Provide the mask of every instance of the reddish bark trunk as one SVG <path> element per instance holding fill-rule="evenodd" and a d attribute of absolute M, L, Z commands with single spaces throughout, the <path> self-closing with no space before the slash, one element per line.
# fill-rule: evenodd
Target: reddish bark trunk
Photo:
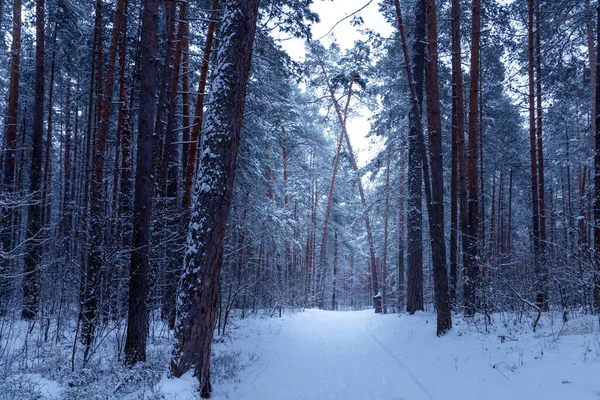
<path fill-rule="evenodd" d="M 196 160 L 198 147 L 201 143 L 200 135 L 202 130 L 205 94 L 207 80 L 212 47 L 217 21 L 219 0 L 212 0 L 211 13 L 203 55 L 203 60 L 197 98 L 194 115 L 195 115 L 191 134 L 188 152 L 188 157 L 185 169 L 185 179 L 183 199 L 183 209 L 187 210 L 190 204 L 190 199 L 193 178 L 196 170 L 197 161 Z"/>
<path fill-rule="evenodd" d="M 205 146 L 209 151 L 203 153 L 195 187 L 194 203 L 192 209 L 181 295 L 178 312 L 179 318 L 176 328 L 176 343 L 171 371 L 176 376 L 180 376 L 192 367 L 196 368 L 196 375 L 200 381 L 200 393 L 203 398 L 209 397 L 212 390 L 210 380 L 210 360 L 223 251 L 223 244 L 232 194 L 234 176 L 251 58 L 258 13 L 259 0 L 226 0 L 224 4 L 222 38 L 229 38 L 221 41 L 217 56 L 211 106 L 208 118 Z"/>

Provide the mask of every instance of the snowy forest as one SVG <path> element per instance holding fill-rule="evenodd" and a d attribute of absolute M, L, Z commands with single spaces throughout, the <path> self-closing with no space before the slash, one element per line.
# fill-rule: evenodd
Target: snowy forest
<path fill-rule="evenodd" d="M 384 399 L 597 399 L 600 394 L 600 203 L 600 85 L 600 3 L 589 0 L 0 0 L 0 177 L 0 399 Z"/>

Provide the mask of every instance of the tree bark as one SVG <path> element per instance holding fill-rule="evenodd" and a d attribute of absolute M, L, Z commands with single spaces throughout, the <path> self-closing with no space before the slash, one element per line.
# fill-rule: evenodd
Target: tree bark
<path fill-rule="evenodd" d="M 100 290 L 103 260 L 103 240 L 104 226 L 106 222 L 104 215 L 106 198 L 104 187 L 104 170 L 113 94 L 117 49 L 120 33 L 121 20 L 123 13 L 123 0 L 118 0 L 113 20 L 113 28 L 112 32 L 105 77 L 98 75 L 98 79 L 104 81 L 105 85 L 99 98 L 99 118 L 92 158 L 92 171 L 90 205 L 90 250 L 88 255 L 86 296 L 82 305 L 84 317 L 86 321 L 83 335 L 86 343 L 86 353 L 94 340 L 94 333 L 97 315 L 98 297 Z M 98 46 L 99 54 L 102 48 Z"/>
<path fill-rule="evenodd" d="M 42 172 L 43 147 L 44 97 L 45 70 L 44 63 L 45 50 L 44 46 L 45 38 L 45 0 L 36 0 L 36 37 L 35 70 L 34 104 L 33 111 L 32 142 L 32 150 L 30 170 L 30 182 L 29 193 L 31 197 L 27 212 L 27 230 L 26 234 L 27 244 L 25 259 L 25 274 L 23 280 L 23 294 L 22 317 L 29 320 L 37 318 L 39 309 L 40 293 L 40 275 L 41 251 L 39 242 L 41 200 L 40 195 Z"/>
<path fill-rule="evenodd" d="M 539 262 L 540 242 L 539 201 L 538 161 L 536 134 L 535 80 L 534 75 L 535 68 L 534 49 L 535 45 L 534 40 L 534 0 L 528 0 L 528 53 L 529 69 L 528 73 L 529 85 L 529 100 L 530 158 L 531 181 L 532 201 L 532 241 L 534 270 L 536 279 L 540 278 L 540 266 Z M 541 300 L 536 294 L 536 301 Z M 537 306 L 543 306 L 542 301 Z"/>
<path fill-rule="evenodd" d="M 17 140 L 17 128 L 19 95 L 20 65 L 21 57 L 21 0 L 13 0 L 12 41 L 10 55 L 10 77 L 8 103 L 6 125 L 6 145 L 5 164 L 3 182 L 6 191 L 12 192 L 15 175 L 16 144 Z"/>
<path fill-rule="evenodd" d="M 211 95 L 211 107 L 207 116 L 207 130 L 203 145 L 207 150 L 202 153 L 199 171 L 196 179 L 185 261 L 175 334 L 176 344 L 170 371 L 178 377 L 194 366 L 200 382 L 200 393 L 203 398 L 209 397 L 212 390 L 210 380 L 210 360 L 220 276 L 223 257 L 223 243 L 231 199 L 248 80 L 258 12 L 259 0 L 226 0 L 223 5 L 222 26 L 218 51 Z"/>
<path fill-rule="evenodd" d="M 407 268 L 406 309 L 410 314 L 424 309 L 423 292 L 423 266 L 422 195 L 423 188 L 422 177 L 422 169 L 425 168 L 422 161 L 417 128 L 422 122 L 415 120 L 421 116 L 423 96 L 426 43 L 426 33 L 425 0 L 415 0 L 415 26 L 413 46 L 412 74 L 414 81 L 410 79 L 409 84 L 414 83 L 418 105 L 418 116 L 415 112 L 414 107 L 409 111 L 408 166 L 408 200 L 407 223 Z"/>
<path fill-rule="evenodd" d="M 594 300 L 596 311 L 600 315 L 600 146 L 597 145 L 595 150 L 594 159 L 594 248 L 594 296 Z M 597 8 L 597 40 L 596 45 L 598 46 L 596 54 L 600 59 L 600 3 Z M 595 114 L 595 130 L 594 134 L 596 143 L 600 143 L 600 131 L 598 128 L 600 125 L 600 115 Z M 596 59 L 596 76 L 600 76 L 600 60 Z M 596 96 L 596 110 L 600 109 L 600 98 Z M 596 81 L 596 94 L 600 89 L 600 81 Z"/>
<path fill-rule="evenodd" d="M 399 0 L 395 0 L 396 14 L 404 56 L 406 73 L 409 86 L 412 111 L 416 117 L 414 119 L 423 168 L 423 174 L 427 207 L 428 211 L 434 274 L 434 287 L 437 312 L 437 336 L 442 335 L 451 329 L 451 319 L 446 266 L 445 245 L 443 226 L 443 189 L 441 149 L 441 121 L 440 116 L 437 67 L 437 54 L 436 11 L 431 4 L 427 5 L 427 24 L 429 47 L 428 86 L 428 121 L 430 132 L 430 160 L 428 160 L 416 91 L 416 87 L 411 68 L 411 62 L 408 50 L 403 21 Z M 429 169 L 429 162 L 432 162 L 436 169 L 434 174 L 437 181 L 435 185 L 435 205 L 432 184 L 432 176 Z"/>
<path fill-rule="evenodd" d="M 478 156 L 478 141 L 477 136 L 479 84 L 480 63 L 481 7 L 480 0 L 473 0 L 471 57 L 470 74 L 469 105 L 468 127 L 469 131 L 467 164 L 468 200 L 468 235 L 463 236 L 463 240 L 467 241 L 465 263 L 465 279 L 463 287 L 465 312 L 469 315 L 473 315 L 476 307 L 476 292 L 478 269 L 477 265 L 479 222 L 479 197 L 477 160 Z"/>
<path fill-rule="evenodd" d="M 318 273 L 323 275 L 326 268 L 326 261 L 327 253 L 326 249 L 327 245 L 327 231 L 333 197 L 334 189 L 344 136 L 347 135 L 346 128 L 347 115 L 352 95 L 352 89 L 356 75 L 352 73 L 349 85 L 346 103 L 344 109 L 341 125 L 341 132 L 338 141 L 337 149 L 332 171 L 323 223 L 319 260 Z M 323 63 L 320 63 L 321 68 L 327 84 L 330 95 L 333 101 L 336 99 L 334 91 L 331 85 Z M 324 308 L 324 299 L 320 298 L 318 302 L 318 308 Z"/>
<path fill-rule="evenodd" d="M 437 13 L 435 1 L 428 1 L 426 5 L 427 35 L 428 41 L 426 80 L 427 108 L 427 118 L 429 138 L 429 150 L 431 177 L 431 195 L 430 206 L 428 210 L 433 269 L 434 295 L 437 314 L 437 335 L 441 336 L 451 329 L 452 325 L 451 318 L 451 306 L 449 296 L 446 257 L 444 219 L 444 196 L 443 173 L 442 139 L 438 68 L 437 31 Z"/>
<path fill-rule="evenodd" d="M 148 286 L 149 253 L 151 208 L 149 202 L 153 193 L 153 142 L 157 65 L 157 48 L 158 8 L 159 0 L 144 0 L 143 5 L 143 11 L 141 35 L 140 82 L 139 110 L 136 167 L 133 215 L 133 238 L 130 268 L 128 321 L 125 348 L 125 355 L 126 363 L 130 365 L 146 360 L 146 343 L 148 332 L 149 317 L 147 308 Z"/>
<path fill-rule="evenodd" d="M 536 97 L 537 119 L 536 123 L 537 147 L 538 179 L 539 221 L 539 240 L 540 274 L 536 279 L 539 285 L 537 296 L 537 304 L 544 310 L 548 310 L 548 301 L 546 292 L 547 272 L 546 244 L 547 240 L 546 230 L 545 189 L 544 164 L 543 147 L 543 133 L 542 120 L 543 116 L 542 101 L 542 87 L 541 50 L 541 17 L 540 0 L 537 0 L 537 9 L 535 14 L 536 26 L 535 44 L 536 54 Z"/>
<path fill-rule="evenodd" d="M 48 106 L 47 129 L 45 152 L 44 169 L 42 188 L 41 225 L 44 227 L 50 223 L 50 206 L 48 203 L 48 194 L 50 189 L 50 183 L 52 171 L 52 165 L 50 160 L 51 156 L 52 143 L 53 113 L 54 104 L 53 103 L 54 83 L 55 71 L 56 41 L 58 26 L 58 22 L 55 22 L 54 27 L 54 31 L 52 37 L 52 50 L 48 99 L 49 106 Z"/>
<path fill-rule="evenodd" d="M 462 234 L 462 246 L 463 262 L 468 253 L 468 218 L 465 157 L 464 150 L 464 106 L 461 46 L 460 17 L 460 0 L 452 0 L 452 7 L 452 173 L 451 205 L 450 272 L 450 294 L 451 302 L 455 302 L 459 276 L 458 271 L 458 229 Z"/>
<path fill-rule="evenodd" d="M 385 193 L 384 220 L 384 241 L 383 245 L 382 268 L 382 312 L 387 314 L 387 278 L 388 274 L 387 261 L 388 232 L 389 214 L 389 201 L 390 179 L 390 156 L 388 151 L 386 164 Z"/>
<path fill-rule="evenodd" d="M 198 90 L 198 95 L 195 108 L 194 118 L 188 151 L 188 157 L 185 169 L 185 179 L 183 199 L 183 209 L 187 210 L 190 204 L 190 198 L 193 179 L 197 163 L 197 150 L 201 142 L 200 134 L 202 130 L 205 94 L 214 34 L 216 28 L 219 4 L 219 0 L 212 0 L 211 12 L 203 55 L 200 80 Z"/>
<path fill-rule="evenodd" d="M 346 144 L 350 160 L 352 167 L 356 174 L 356 179 L 359 191 L 359 194 L 363 208 L 363 212 L 369 247 L 371 274 L 371 286 L 375 311 L 375 313 L 381 313 L 381 294 L 379 290 L 379 285 L 377 269 L 377 260 L 369 215 L 361 177 L 358 173 L 358 167 L 351 144 L 349 135 L 342 135 L 345 139 Z M 332 99 L 338 119 L 338 121 L 343 128 L 345 124 L 344 116 L 336 97 L 332 95 Z M 326 84 L 331 88 L 329 81 Z"/>

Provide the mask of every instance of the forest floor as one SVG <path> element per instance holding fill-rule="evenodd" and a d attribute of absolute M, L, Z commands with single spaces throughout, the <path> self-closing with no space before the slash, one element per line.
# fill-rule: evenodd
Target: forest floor
<path fill-rule="evenodd" d="M 531 399 L 558 400 L 600 400 L 600 332 L 597 316 L 582 315 L 563 324 L 560 313 L 543 315 L 535 334 L 527 314 L 493 314 L 491 324 L 486 325 L 481 317 L 467 319 L 455 315 L 453 329 L 443 337 L 435 337 L 435 315 L 431 313 L 375 315 L 372 311 L 331 311 L 308 310 L 297 313 L 284 313 L 282 318 L 253 315 L 243 320 L 233 318 L 226 335 L 216 337 L 212 370 L 214 400 L 287 400 L 368 400 L 509 400 Z M 72 338 L 63 337 L 56 340 L 44 340 L 35 332 L 23 337 L 26 327 L 17 325 L 0 339 L 0 399 L 70 399 L 181 400 L 198 399 L 197 382 L 190 373 L 179 379 L 169 379 L 166 374 L 172 342 L 171 334 L 156 321 L 149 340 L 148 361 L 131 370 L 123 366 L 118 355 L 123 343 L 118 328 L 106 337 L 87 366 L 79 366 L 71 373 Z"/>
<path fill-rule="evenodd" d="M 375 315 L 372 310 L 345 312 L 309 310 L 279 319 L 247 319 L 234 329 L 235 340 L 217 345 L 217 359 L 233 351 L 242 361 L 243 368 L 236 379 L 214 384 L 214 399 L 292 400 L 297 399 L 321 400 L 328 399 L 428 400 L 471 399 L 499 400 L 540 399 L 575 400 L 600 399 L 600 332 L 596 317 L 583 316 L 564 324 L 558 314 L 543 316 L 537 333 L 533 333 L 527 315 L 501 314 L 493 315 L 493 325 L 483 325 L 483 320 L 455 318 L 453 330 L 443 337 L 435 337 L 435 316 L 426 312 L 412 316 L 393 314 Z M 166 382 L 173 398 L 177 390 L 186 390 L 175 381 Z"/>

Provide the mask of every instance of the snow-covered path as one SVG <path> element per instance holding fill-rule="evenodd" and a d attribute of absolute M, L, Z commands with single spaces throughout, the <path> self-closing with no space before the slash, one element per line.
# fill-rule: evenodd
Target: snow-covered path
<path fill-rule="evenodd" d="M 249 319 L 236 330 L 235 339 L 226 345 L 217 345 L 217 351 L 238 351 L 254 360 L 239 375 L 238 382 L 214 384 L 214 399 L 296 400 L 372 399 L 383 400 L 517 400 L 521 399 L 568 400 L 600 399 L 600 340 L 597 325 L 590 327 L 586 320 L 563 326 L 561 321 L 546 320 L 536 335 L 527 326 L 501 320 L 498 316 L 491 333 L 484 333 L 484 326 L 474 326 L 456 317 L 454 329 L 444 337 L 436 338 L 434 315 L 424 313 L 419 315 L 375 315 L 371 310 L 355 312 L 308 311 L 278 319 Z M 497 335 L 507 335 L 516 340 L 501 342 Z"/>
<path fill-rule="evenodd" d="M 407 398 L 402 394 L 411 393 L 411 399 L 431 399 L 432 397 L 417 377 L 411 376 L 410 371 L 372 337 L 370 330 L 374 330 L 371 316 L 373 312 L 326 312 L 311 311 L 307 314 L 296 317 L 282 327 L 280 333 L 272 337 L 266 336 L 261 346 L 262 356 L 267 363 L 264 370 L 257 374 L 253 381 L 240 387 L 239 393 L 232 394 L 231 398 L 272 399 L 388 399 L 392 400 Z"/>

